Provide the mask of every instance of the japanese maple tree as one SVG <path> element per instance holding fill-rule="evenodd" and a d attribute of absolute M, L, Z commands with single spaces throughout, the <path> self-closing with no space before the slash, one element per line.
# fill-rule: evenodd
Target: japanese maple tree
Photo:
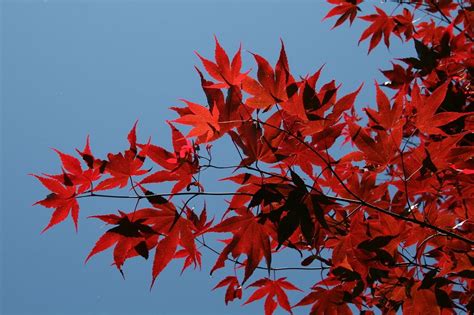
<path fill-rule="evenodd" d="M 169 263 L 179 259 L 185 261 L 182 268 L 201 267 L 201 254 L 216 255 L 215 265 L 207 267 L 213 273 L 226 266 L 233 272 L 218 279 L 215 289 L 224 288 L 226 304 L 245 297 L 244 305 L 262 299 L 265 314 L 272 314 L 278 306 L 288 313 L 310 304 L 310 314 L 350 314 L 355 311 L 366 314 L 375 312 L 417 314 L 448 314 L 474 311 L 474 165 L 473 134 L 474 128 L 472 75 L 474 67 L 473 48 L 474 6 L 470 1 L 436 0 L 399 1 L 393 11 L 385 12 L 383 3 L 367 13 L 361 10 L 362 0 L 327 0 L 333 7 L 324 18 L 336 19 L 334 27 L 359 19 L 368 24 L 358 43 L 367 41 L 369 54 L 383 42 L 388 48 L 394 36 L 415 49 L 416 56 L 402 56 L 392 61 L 392 69 L 382 70 L 385 82 L 374 82 L 342 96 L 334 80 L 324 83 L 319 80 L 322 68 L 306 76 L 292 75 L 284 45 L 274 66 L 262 56 L 254 53 L 256 74 L 242 66 L 241 48 L 230 58 L 216 38 L 214 59 L 197 54 L 203 66 L 196 68 L 208 103 L 200 104 L 187 100 L 180 106 L 172 107 L 179 117 L 167 122 L 172 131 L 171 148 L 167 149 L 137 137 L 137 123 L 130 130 L 127 149 L 101 158 L 93 155 L 88 137 L 85 147 L 74 156 L 56 150 L 61 162 L 61 173 L 34 175 L 50 193 L 36 203 L 54 210 L 44 232 L 71 216 L 77 231 L 80 214 L 79 201 L 84 198 L 124 198 L 136 200 L 135 208 L 87 216 L 108 223 L 111 227 L 100 237 L 85 260 L 113 247 L 113 264 L 123 275 L 127 260 L 139 256 L 152 259 L 151 287 Z M 212 154 L 219 154 L 218 141 L 227 136 L 236 148 L 232 165 L 215 165 Z M 202 179 L 209 170 L 222 172 L 222 180 L 233 184 L 231 191 L 208 191 Z M 301 270 L 315 281 L 311 288 L 299 288 L 283 274 L 289 269 Z M 375 90 L 376 97 L 371 107 L 359 108 L 357 97 L 362 88 Z M 287 267 L 279 265 L 277 252 L 297 251 L 302 259 Z M 214 219 L 209 219 L 205 198 L 225 198 L 227 210 L 213 209 Z M 205 241 L 210 233 L 222 238 L 222 243 Z M 189 207 L 194 198 L 203 200 L 201 209 Z M 288 291 L 300 292 L 300 300 L 290 301 Z M 351 149 L 341 154 L 341 146 Z"/>

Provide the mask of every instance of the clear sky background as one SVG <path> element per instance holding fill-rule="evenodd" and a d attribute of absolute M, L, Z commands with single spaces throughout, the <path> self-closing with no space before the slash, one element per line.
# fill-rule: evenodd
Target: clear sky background
<path fill-rule="evenodd" d="M 212 59 L 214 47 L 213 34 L 217 36 L 226 50 L 233 55 L 241 42 L 244 49 L 260 54 L 274 64 L 280 50 L 280 38 L 284 39 L 293 75 L 310 74 L 326 63 L 320 83 L 333 79 L 342 84 L 342 95 L 355 90 L 362 81 L 366 84 L 358 99 L 358 106 L 374 106 L 373 79 L 384 80 L 377 69 L 388 69 L 390 58 L 409 55 L 412 47 L 400 47 L 400 40 L 394 39 L 390 51 L 381 46 L 367 57 L 367 43 L 356 46 L 363 24 L 355 23 L 353 28 L 344 27 L 329 31 L 335 20 L 320 22 L 330 7 L 325 2 L 316 0 L 244 1 L 73 1 L 46 0 L 42 1 L 1 0 L 1 6 L 1 211 L 1 245 L 0 314 L 246 314 L 263 313 L 262 301 L 241 308 L 244 300 L 235 302 L 226 307 L 223 300 L 224 290 L 210 291 L 213 286 L 231 271 L 219 271 L 211 278 L 208 273 L 216 258 L 214 254 L 202 249 L 204 259 L 202 272 L 187 271 L 179 277 L 181 262 L 173 262 L 160 276 L 150 293 L 151 262 L 138 259 L 128 260 L 125 265 L 126 281 L 111 264 L 111 251 L 96 256 L 85 266 L 84 260 L 97 238 L 109 228 L 93 219 L 85 219 L 88 215 L 113 212 L 118 208 L 130 211 L 133 205 L 112 200 L 87 200 L 81 204 L 79 234 L 75 232 L 70 219 L 41 235 L 41 231 L 49 220 L 51 210 L 31 205 L 48 193 L 29 173 L 56 173 L 60 171 L 57 156 L 50 148 L 54 147 L 69 153 L 83 147 L 87 134 L 91 135 L 92 149 L 98 156 L 127 148 L 126 135 L 135 121 L 139 120 L 139 139 L 144 142 L 151 135 L 155 143 L 170 148 L 170 135 L 165 120 L 177 118 L 167 107 L 180 105 L 179 98 L 204 103 L 205 98 L 193 65 L 201 66 L 194 50 Z M 319 275 L 297 272 L 278 275 L 287 277 L 306 291 Z M 215 155 L 225 161 L 234 154 L 231 147 L 215 145 Z M 222 199 L 209 203 L 212 213 L 222 213 L 224 206 Z M 244 52 L 244 68 L 256 68 L 249 53 Z M 299 265 L 298 255 L 292 255 L 284 264 Z M 377 5 L 392 9 L 393 5 L 373 1 Z M 207 185 L 208 190 L 220 190 L 222 186 Z M 292 303 L 296 303 L 303 295 L 292 295 Z"/>

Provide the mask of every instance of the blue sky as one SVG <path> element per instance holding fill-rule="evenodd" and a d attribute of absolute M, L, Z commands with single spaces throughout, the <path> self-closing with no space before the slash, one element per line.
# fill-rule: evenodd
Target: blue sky
<path fill-rule="evenodd" d="M 105 1 L 22 1 L 2 0 L 1 5 L 1 162 L 1 245 L 0 314 L 238 314 L 261 313 L 263 303 L 255 303 L 242 308 L 240 300 L 226 307 L 223 301 L 224 290 L 210 292 L 211 288 L 227 273 L 218 271 L 211 279 L 208 273 L 217 257 L 203 249 L 204 260 L 202 272 L 187 271 L 179 277 L 180 263 L 172 263 L 160 276 L 150 293 L 151 262 L 138 259 L 127 261 L 125 282 L 111 264 L 111 252 L 99 255 L 84 266 L 84 259 L 96 240 L 108 227 L 85 217 L 93 214 L 114 212 L 117 208 L 128 209 L 133 206 L 117 200 L 87 200 L 81 204 L 81 218 L 77 235 L 70 219 L 41 235 L 41 231 L 49 220 L 51 210 L 31 205 L 47 193 L 28 173 L 54 173 L 60 170 L 53 147 L 71 153 L 84 145 L 86 136 L 90 134 L 93 152 L 100 155 L 125 149 L 127 133 L 135 121 L 139 120 L 139 135 L 142 142 L 151 135 L 155 144 L 170 147 L 169 130 L 164 120 L 177 118 L 167 107 L 180 105 L 179 98 L 204 103 L 204 98 L 194 66 L 200 65 L 194 51 L 211 59 L 214 48 L 213 34 L 217 36 L 226 50 L 233 54 L 241 42 L 244 49 L 262 55 L 274 64 L 280 50 L 280 37 L 284 40 L 293 75 L 304 75 L 313 72 L 326 63 L 320 83 L 335 78 L 343 94 L 353 91 L 364 81 L 365 87 L 358 99 L 359 106 L 373 106 L 373 79 L 383 80 L 378 70 L 388 67 L 390 58 L 407 55 L 412 48 L 399 46 L 399 40 L 394 39 L 390 51 L 381 46 L 367 57 L 367 43 L 356 46 L 362 25 L 356 22 L 353 28 L 344 27 L 329 31 L 335 20 L 320 22 L 330 7 L 322 1 Z M 318 275 L 295 273 L 282 274 L 304 289 L 317 280 Z M 224 161 L 234 153 L 229 146 L 215 144 L 215 153 Z M 225 208 L 222 200 L 213 200 L 209 205 L 214 214 Z M 245 68 L 256 68 L 249 53 L 243 52 Z M 298 255 L 285 257 L 284 264 L 299 265 Z M 209 184 L 207 190 L 222 189 L 216 184 Z M 292 304 L 303 296 L 293 296 Z"/>

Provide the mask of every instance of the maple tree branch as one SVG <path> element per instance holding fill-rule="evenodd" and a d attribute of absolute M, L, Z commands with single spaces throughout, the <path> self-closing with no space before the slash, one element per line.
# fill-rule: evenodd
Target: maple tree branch
<path fill-rule="evenodd" d="M 189 197 L 181 208 L 180 212 L 178 214 L 176 211 L 175 216 L 175 217 L 169 229 L 170 233 L 171 232 L 175 225 L 178 221 L 187 207 L 188 203 L 193 199 L 199 195 L 197 194 L 195 194 L 190 197 Z"/>
<path fill-rule="evenodd" d="M 334 228 L 344 223 L 356 212 L 363 206 L 359 204 L 355 209 L 354 209 L 342 220 L 338 222 L 335 223 L 337 224 L 333 224 L 332 227 L 334 227 Z"/>
<path fill-rule="evenodd" d="M 309 144 L 305 141 L 294 135 L 290 132 L 286 130 L 276 126 L 260 121 L 256 121 L 262 124 L 270 127 L 285 133 L 295 139 L 302 144 L 312 151 L 314 153 L 324 162 L 331 172 L 346 191 L 356 199 L 361 201 L 361 198 L 359 197 L 350 190 L 332 167 L 330 162 L 326 161 L 324 157 Z"/>
<path fill-rule="evenodd" d="M 338 197 L 333 197 L 330 199 L 334 199 L 347 202 L 360 204 L 377 211 L 393 217 L 398 219 L 414 223 L 422 227 L 425 227 L 446 235 L 463 241 L 469 244 L 474 245 L 474 241 L 452 232 L 423 221 L 420 221 L 416 219 L 407 217 L 390 211 L 371 204 L 367 202 L 359 197 L 348 188 L 343 181 L 332 167 L 330 163 L 326 161 L 320 153 L 316 151 L 313 147 L 303 140 L 288 131 L 262 121 L 257 121 L 260 123 L 285 133 L 290 136 L 294 138 L 302 144 L 309 148 L 312 152 L 316 154 L 328 167 L 331 172 L 339 182 L 346 191 L 355 198 L 357 199 L 355 202 L 351 199 L 342 198 Z M 256 121 L 255 119 L 252 120 Z"/>
<path fill-rule="evenodd" d="M 361 199 L 357 200 L 341 197 L 329 195 L 323 193 L 319 190 L 310 185 L 304 184 L 307 188 L 311 189 L 323 194 L 326 198 L 338 201 L 359 205 L 358 210 L 362 206 L 368 207 L 393 217 L 420 225 L 420 226 L 429 228 L 441 233 L 464 241 L 470 244 L 474 244 L 474 241 L 471 240 L 457 234 L 435 226 L 427 222 L 417 220 L 416 218 L 410 218 L 390 211 L 368 203 Z M 260 170 L 263 173 L 272 176 L 274 176 L 290 181 L 290 179 L 281 175 Z M 253 170 L 253 168 L 247 165 L 246 168 Z M 354 211 L 349 214 L 352 215 L 355 211 Z"/>
<path fill-rule="evenodd" d="M 401 252 L 397 252 L 408 262 L 394 264 L 397 266 L 414 266 L 422 268 L 431 270 L 435 270 L 439 271 L 439 268 L 424 264 L 419 264 L 415 261 L 414 261 Z"/>
<path fill-rule="evenodd" d="M 459 182 L 457 179 L 455 186 L 454 184 L 454 188 L 455 187 L 459 197 L 460 197 L 465 213 L 464 212 L 465 218 L 465 219 L 469 219 L 468 209 L 466 204 L 465 197 L 464 199 L 462 193 Z"/>
<path fill-rule="evenodd" d="M 194 195 L 211 196 L 225 196 L 242 195 L 253 196 L 253 194 L 242 192 L 181 192 L 179 193 L 159 193 L 151 194 L 146 196 L 142 195 L 135 196 L 125 195 L 118 195 L 100 194 L 94 193 L 85 195 L 81 195 L 74 197 L 78 199 L 81 198 L 99 197 L 104 198 L 130 199 L 142 199 L 150 197 L 163 196 L 190 196 Z"/>
<path fill-rule="evenodd" d="M 270 271 L 275 271 L 294 270 L 307 271 L 322 270 L 326 270 L 330 268 L 328 267 L 320 266 L 322 267 L 270 267 Z M 218 255 L 222 254 L 221 253 L 197 238 L 196 237 L 196 241 L 204 247 L 211 251 L 212 252 Z M 226 260 L 233 262 L 238 265 L 245 266 L 245 264 L 241 262 L 236 259 L 231 259 L 233 258 L 226 257 Z M 266 267 L 257 266 L 256 269 L 268 271 L 268 268 Z"/>
<path fill-rule="evenodd" d="M 294 138 L 307 147 L 321 159 L 326 164 L 328 168 L 338 180 L 347 192 L 356 198 L 357 200 L 323 194 L 328 198 L 333 200 L 356 204 L 367 207 L 382 213 L 393 217 L 402 220 L 414 223 L 422 227 L 425 227 L 436 231 L 439 233 L 461 240 L 470 244 L 474 244 L 474 241 L 452 232 L 438 227 L 427 222 L 417 220 L 416 218 L 411 218 L 390 211 L 371 204 L 365 201 L 352 192 L 345 184 L 332 167 L 330 163 L 313 148 L 309 144 L 295 136 L 290 132 L 281 128 L 253 118 L 254 121 L 278 130 Z M 245 166 L 245 168 L 264 174 L 278 177 L 286 181 L 290 181 L 290 179 L 285 176 L 269 172 L 249 166 Z M 312 186 L 304 184 L 307 187 L 320 193 L 323 193 Z M 208 167 L 218 168 L 231 168 L 229 167 L 220 167 L 209 164 Z M 406 184 L 406 179 L 402 181 Z M 254 195 L 250 194 L 245 194 L 248 195 Z"/>
<path fill-rule="evenodd" d="M 132 177 L 133 176 L 129 176 L 130 186 L 131 184 L 132 189 L 134 192 L 136 196 L 140 196 L 140 195 L 137 191 L 134 184 Z"/>
<path fill-rule="evenodd" d="M 404 4 L 402 2 L 398 2 L 397 6 L 394 8 L 392 10 L 389 15 L 390 16 L 392 16 L 397 9 L 402 5 L 400 4 Z"/>
<path fill-rule="evenodd" d="M 421 221 L 414 218 L 410 218 L 400 214 L 395 213 L 390 211 L 368 203 L 360 198 L 356 200 L 342 197 L 328 195 L 318 190 L 312 186 L 304 184 L 306 187 L 316 191 L 322 194 L 329 199 L 358 205 L 367 207 L 398 219 L 408 221 L 414 223 L 423 227 L 429 228 L 438 232 L 458 239 L 468 243 L 474 246 L 474 241 L 457 234 L 444 229 L 438 227 L 427 222 Z M 246 166 L 245 168 L 259 172 L 270 176 L 274 176 L 290 181 L 290 179 L 281 175 L 269 172 L 254 168 L 250 166 Z"/>
<path fill-rule="evenodd" d="M 402 150 L 399 152 L 401 159 L 401 163 L 403 175 L 403 178 L 401 178 L 404 185 L 405 195 L 406 203 L 408 204 L 408 208 L 410 209 L 409 213 L 413 216 L 414 219 L 416 219 L 415 215 L 412 210 L 412 206 L 409 198 L 408 189 L 408 180 L 406 176 L 406 170 L 404 162 L 404 153 L 405 145 Z"/>
<path fill-rule="evenodd" d="M 236 165 L 234 166 L 219 166 L 208 164 L 206 165 L 201 165 L 201 167 L 209 168 L 220 169 L 234 169 L 240 167 Z"/>
<path fill-rule="evenodd" d="M 231 137 L 231 141 L 235 148 L 242 162 L 243 158 L 243 157 L 239 149 L 237 144 L 236 144 L 232 138 Z"/>
<path fill-rule="evenodd" d="M 449 236 L 465 242 L 469 244 L 474 245 L 474 241 L 452 232 L 423 221 L 419 221 L 419 220 L 404 216 L 390 211 L 371 204 L 361 200 L 360 203 L 365 206 L 398 219 L 411 222 L 416 224 L 422 227 L 428 228 L 436 231 L 447 236 Z M 350 198 L 347 202 L 354 202 Z"/>
<path fill-rule="evenodd" d="M 108 198 L 131 199 L 137 199 L 134 211 L 135 213 L 139 201 L 144 198 L 158 196 L 177 196 L 181 195 L 192 196 L 187 201 L 181 212 L 177 215 L 181 215 L 188 202 L 194 198 L 201 195 L 212 196 L 220 196 L 239 195 L 243 195 L 252 196 L 254 195 L 249 193 L 231 192 L 183 192 L 174 194 L 170 193 L 164 193 L 160 194 L 156 193 L 152 195 L 143 196 L 138 194 L 134 196 L 115 195 L 99 194 L 94 193 L 85 195 L 76 196 L 76 198 L 99 197 Z M 270 267 L 271 271 L 298 270 L 325 270 L 330 268 L 322 266 L 320 267 Z M 218 255 L 221 253 L 211 247 L 204 242 L 196 238 L 195 240 L 200 244 L 211 251 Z M 246 265 L 237 260 L 227 257 L 226 259 L 237 264 L 242 265 Z M 269 271 L 267 267 L 258 266 L 256 269 Z M 176 222 L 174 222 L 170 229 L 171 230 Z"/>
<path fill-rule="evenodd" d="M 438 20 L 446 23 L 451 24 L 452 22 L 442 11 L 437 3 L 433 1 L 430 1 L 435 7 L 437 9 L 438 13 L 440 13 L 441 17 L 434 14 L 430 12 L 425 9 L 419 10 L 426 14 L 425 16 L 427 15 Z M 465 33 L 463 34 L 471 41 L 473 41 L 473 39 L 468 33 L 464 31 L 456 25 L 453 25 L 454 28 L 461 33 Z M 411 6 L 412 8 L 417 9 L 416 6 L 417 4 L 413 3 L 409 1 L 400 1 L 397 3 L 402 4 L 406 4 Z M 458 0 L 458 3 L 462 9 L 461 11 L 465 16 L 465 9 Z M 425 8 L 430 7 L 426 4 L 420 4 Z"/>
<path fill-rule="evenodd" d="M 435 19 L 440 21 L 445 22 L 442 18 L 430 12 L 425 10 L 419 9 L 415 6 L 418 5 L 409 1 L 405 1 L 407 2 L 400 2 L 398 3 L 405 4 L 406 4 L 410 6 L 415 10 L 417 10 L 423 12 L 425 15 L 422 17 L 417 19 L 417 20 L 422 19 L 426 16 L 429 16 L 435 18 Z M 428 5 L 423 3 L 423 4 L 420 5 L 427 8 L 429 7 Z"/>

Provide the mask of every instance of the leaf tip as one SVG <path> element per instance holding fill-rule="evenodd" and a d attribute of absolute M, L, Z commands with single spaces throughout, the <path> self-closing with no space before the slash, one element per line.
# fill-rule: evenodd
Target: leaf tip
<path fill-rule="evenodd" d="M 150 293 L 151 292 L 153 288 L 154 284 L 156 280 L 156 276 L 153 276 L 153 278 L 149 288 Z"/>
<path fill-rule="evenodd" d="M 44 233 L 51 228 L 52 226 L 53 225 L 49 224 L 39 233 L 42 234 Z"/>

